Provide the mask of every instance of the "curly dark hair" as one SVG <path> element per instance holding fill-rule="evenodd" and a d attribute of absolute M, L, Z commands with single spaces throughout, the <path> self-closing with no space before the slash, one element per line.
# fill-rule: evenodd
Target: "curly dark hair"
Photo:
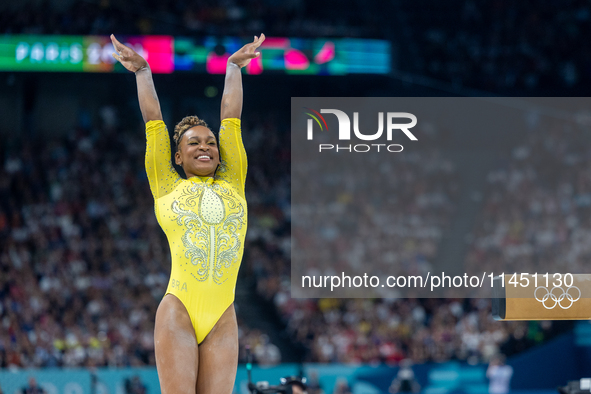
<path fill-rule="evenodd" d="M 175 126 L 174 133 L 173 137 L 178 151 L 180 141 L 184 133 L 189 129 L 195 126 L 203 126 L 209 128 L 205 121 L 196 116 L 186 116 Z"/>

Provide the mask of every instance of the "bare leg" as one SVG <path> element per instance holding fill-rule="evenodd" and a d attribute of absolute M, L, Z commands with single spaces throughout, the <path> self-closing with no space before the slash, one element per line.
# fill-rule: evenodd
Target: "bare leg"
<path fill-rule="evenodd" d="M 169 294 L 164 297 L 159 306 L 156 314 L 155 331 L 155 352 L 157 368 L 162 394 L 194 394 L 197 380 L 198 362 L 198 347 L 194 329 L 185 307 L 176 296 Z"/>
<path fill-rule="evenodd" d="M 238 330 L 234 304 L 231 304 L 223 314 L 212 330 L 198 347 L 199 357 L 199 364 L 198 377 L 196 387 L 197 394 L 231 394 L 233 389 L 236 375 L 238 360 Z"/>

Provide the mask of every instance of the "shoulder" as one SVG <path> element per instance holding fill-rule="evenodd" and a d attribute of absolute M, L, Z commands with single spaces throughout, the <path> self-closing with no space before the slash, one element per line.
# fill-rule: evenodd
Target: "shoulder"
<path fill-rule="evenodd" d="M 240 195 L 239 190 L 236 185 L 231 179 L 231 174 L 228 174 L 228 169 L 221 164 L 214 178 L 214 183 L 215 187 L 220 188 L 222 192 L 230 192 L 232 195 L 235 191 Z"/>
<path fill-rule="evenodd" d="M 226 118 L 222 120 L 220 129 L 224 129 L 228 127 L 233 127 L 240 128 L 241 124 L 241 120 L 238 118 Z"/>
<path fill-rule="evenodd" d="M 166 125 L 165 124 L 162 120 L 151 120 L 145 123 L 146 132 L 147 131 L 153 131 L 157 130 L 166 129 Z"/>

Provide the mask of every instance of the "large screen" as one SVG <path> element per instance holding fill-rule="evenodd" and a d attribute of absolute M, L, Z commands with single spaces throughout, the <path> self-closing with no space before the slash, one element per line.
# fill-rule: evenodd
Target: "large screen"
<path fill-rule="evenodd" d="M 336 39 L 307 39 L 276 37 L 268 37 L 260 48 L 261 56 L 251 62 L 245 70 L 247 74 L 274 73 L 322 75 L 344 75 L 357 73 L 370 74 L 387 74 L 391 68 L 390 42 L 380 40 L 340 38 Z M 108 36 L 11 35 L 0 37 L 0 71 L 86 72 L 119 72 L 126 71 L 111 56 L 114 49 Z M 216 74 L 224 74 L 226 62 L 229 56 L 249 41 L 243 38 L 223 37 L 190 38 L 166 36 L 128 36 L 117 38 L 147 59 L 154 73 L 192 72 Z"/>

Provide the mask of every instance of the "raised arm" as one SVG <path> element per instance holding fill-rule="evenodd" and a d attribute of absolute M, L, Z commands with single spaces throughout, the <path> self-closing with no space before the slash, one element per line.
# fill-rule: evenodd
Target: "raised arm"
<path fill-rule="evenodd" d="M 255 36 L 253 42 L 245 45 L 228 59 L 224 89 L 221 106 L 221 120 L 229 118 L 240 118 L 242 109 L 243 98 L 242 87 L 241 68 L 244 67 L 253 59 L 260 56 L 260 52 L 256 52 L 256 49 L 262 44 L 265 39 L 264 33 L 259 37 Z"/>
<path fill-rule="evenodd" d="M 172 165 L 171 156 L 170 137 L 163 121 L 160 107 L 149 66 L 145 59 L 130 48 L 120 43 L 112 34 L 111 39 L 117 52 L 112 54 L 126 69 L 135 73 L 140 107 L 143 119 L 146 124 L 146 147 L 145 166 L 151 191 L 155 200 L 172 192 L 181 180 L 178 174 Z"/>
<path fill-rule="evenodd" d="M 114 35 L 111 35 L 110 38 L 117 53 L 113 53 L 113 57 L 119 61 L 126 69 L 135 73 L 140 107 L 143 119 L 145 123 L 154 120 L 162 120 L 162 116 L 159 102 L 154 85 L 150 68 L 146 60 L 132 49 L 122 44 L 116 39 Z"/>
<path fill-rule="evenodd" d="M 225 83 L 221 107 L 221 124 L 219 138 L 220 153 L 222 160 L 220 167 L 215 176 L 232 184 L 243 198 L 245 197 L 244 191 L 247 168 L 247 156 L 242 142 L 240 118 L 243 100 L 241 74 L 240 69 L 245 66 L 253 59 L 261 55 L 255 50 L 264 42 L 265 37 L 262 33 L 259 38 L 255 37 L 253 42 L 244 46 L 228 59 Z"/>

